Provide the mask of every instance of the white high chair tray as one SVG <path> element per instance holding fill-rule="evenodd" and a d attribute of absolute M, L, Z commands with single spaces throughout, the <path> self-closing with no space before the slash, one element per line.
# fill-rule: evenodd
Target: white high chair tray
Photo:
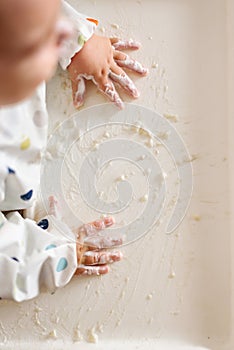
<path fill-rule="evenodd" d="M 189 208 L 183 221 L 172 234 L 165 234 L 167 219 L 171 215 L 175 202 L 169 197 L 162 219 L 155 224 L 147 234 L 123 248 L 124 260 L 113 266 L 109 275 L 95 278 L 74 278 L 69 285 L 53 294 L 43 293 L 36 299 L 19 304 L 8 301 L 0 301 L 0 349 L 7 349 L 106 349 L 150 349 L 189 349 L 234 350 L 233 323 L 233 262 L 234 248 L 232 235 L 234 226 L 234 158 L 233 87 L 234 77 L 233 62 L 234 0 L 134 0 L 120 1 L 70 0 L 71 4 L 80 11 L 100 20 L 97 33 L 125 38 L 133 38 L 142 42 L 142 49 L 130 55 L 149 67 L 150 73 L 147 78 L 133 78 L 142 95 L 136 103 L 157 113 L 169 122 L 184 141 L 190 154 L 193 171 L 193 192 Z M 49 113 L 51 118 L 50 134 L 54 135 L 56 127 L 77 111 L 73 108 L 69 81 L 59 69 L 48 85 L 47 96 Z M 82 109 L 107 102 L 89 82 L 85 104 Z M 171 162 L 164 155 L 160 165 L 167 174 L 166 183 L 170 184 L 176 173 L 170 172 Z M 65 194 L 71 195 L 73 183 L 66 183 L 66 171 L 63 180 Z M 123 215 L 121 224 L 125 225 L 124 220 L 135 220 L 130 209 Z M 85 220 L 94 219 L 94 211 L 82 214 Z M 132 103 L 125 95 L 121 93 L 125 101 Z M 159 146 L 159 155 L 163 147 Z"/>

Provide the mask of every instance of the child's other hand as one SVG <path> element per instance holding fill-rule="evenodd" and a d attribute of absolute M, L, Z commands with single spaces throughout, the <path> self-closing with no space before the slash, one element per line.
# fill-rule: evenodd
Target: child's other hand
<path fill-rule="evenodd" d="M 131 40 L 127 41 L 123 41 L 116 38 L 111 39 L 106 37 L 98 36 L 94 34 L 84 45 L 82 49 L 73 57 L 71 63 L 68 68 L 70 78 L 72 82 L 73 100 L 74 106 L 77 108 L 83 104 L 85 91 L 85 79 L 93 81 L 97 86 L 99 90 L 120 108 L 123 108 L 123 103 L 116 90 L 113 83 L 114 82 L 120 85 L 128 94 L 134 98 L 139 98 L 139 93 L 135 85 L 122 68 L 126 68 L 137 73 L 142 76 L 147 75 L 148 69 L 144 68 L 140 63 L 134 60 L 127 55 L 119 50 L 126 49 L 130 49 L 135 50 L 139 48 L 140 44 Z"/>
<path fill-rule="evenodd" d="M 114 223 L 114 219 L 111 217 L 107 217 L 82 226 L 78 229 L 77 234 L 77 259 L 78 265 L 75 275 L 96 275 L 105 274 L 109 272 L 109 268 L 108 264 L 119 261 L 123 258 L 121 251 L 106 251 L 104 248 L 108 247 L 109 248 L 121 245 L 123 243 L 121 239 L 114 239 L 107 236 L 103 236 L 99 234 L 100 231 L 110 226 Z"/>

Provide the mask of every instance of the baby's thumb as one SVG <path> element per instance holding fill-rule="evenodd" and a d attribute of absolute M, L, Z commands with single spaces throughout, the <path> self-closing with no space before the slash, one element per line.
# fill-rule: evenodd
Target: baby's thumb
<path fill-rule="evenodd" d="M 75 81 L 72 81 L 72 87 L 73 99 L 73 103 L 76 109 L 83 105 L 84 101 L 85 87 L 85 80 L 83 76 L 79 75 L 78 75 Z"/>

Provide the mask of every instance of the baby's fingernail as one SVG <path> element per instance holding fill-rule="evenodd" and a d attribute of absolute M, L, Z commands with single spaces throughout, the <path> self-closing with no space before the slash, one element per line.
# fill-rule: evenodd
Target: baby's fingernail
<path fill-rule="evenodd" d="M 119 257 L 121 261 L 123 258 L 124 257 L 122 252 L 119 252 Z"/>
<path fill-rule="evenodd" d="M 105 224 L 104 226 L 105 222 L 104 224 L 103 221 L 99 220 L 101 221 L 94 221 L 92 225 L 93 226 L 98 229 L 104 229 L 105 228 Z"/>
<path fill-rule="evenodd" d="M 123 255 L 122 252 L 118 251 L 114 252 L 113 252 L 111 256 L 114 262 L 119 261 L 123 259 Z"/>
<path fill-rule="evenodd" d="M 78 109 L 79 108 L 84 104 L 84 99 L 82 98 L 83 99 L 76 98 L 73 102 L 74 107 Z"/>
<path fill-rule="evenodd" d="M 121 110 L 125 109 L 124 108 L 124 104 L 122 100 L 120 98 L 116 103 L 115 101 L 115 105 Z"/>
<path fill-rule="evenodd" d="M 134 98 L 139 98 L 140 94 L 140 92 L 135 88 L 136 89 L 132 90 L 132 94 Z"/>
<path fill-rule="evenodd" d="M 107 265 L 103 266 L 100 266 L 98 270 L 99 274 L 107 274 L 110 270 L 109 266 Z"/>
<path fill-rule="evenodd" d="M 111 225 L 115 223 L 115 221 L 113 217 L 106 217 L 104 220 L 105 225 L 107 226 Z"/>
<path fill-rule="evenodd" d="M 142 73 L 144 75 L 148 75 L 149 73 L 149 69 L 148 68 L 144 68 L 143 66 Z"/>

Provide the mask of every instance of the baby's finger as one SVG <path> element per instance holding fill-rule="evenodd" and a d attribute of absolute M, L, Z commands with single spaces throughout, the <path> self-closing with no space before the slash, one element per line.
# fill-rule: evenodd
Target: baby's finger
<path fill-rule="evenodd" d="M 108 227 L 113 225 L 115 222 L 114 218 L 112 217 L 105 217 L 94 221 L 87 225 L 92 225 L 94 228 L 98 230 L 102 230 Z"/>
<path fill-rule="evenodd" d="M 144 67 L 143 66 L 141 63 L 133 59 L 127 55 L 117 51 L 114 53 L 114 57 L 115 61 L 118 65 L 119 66 L 123 68 L 126 68 L 137 73 L 141 75 L 147 75 L 148 73 L 148 69 Z"/>
<path fill-rule="evenodd" d="M 113 83 L 109 80 L 107 82 L 103 84 L 102 82 L 98 83 L 98 87 L 99 91 L 103 93 L 109 100 L 115 104 L 118 108 L 123 109 L 124 107 L 124 105 L 120 97 L 115 88 Z"/>
<path fill-rule="evenodd" d="M 86 265 L 98 265 L 107 264 L 119 261 L 123 258 L 123 254 L 120 251 L 106 252 L 88 251 L 84 253 L 83 258 L 83 264 Z"/>
<path fill-rule="evenodd" d="M 118 239 L 109 237 L 99 236 L 89 236 L 91 237 L 86 237 L 84 240 L 84 244 L 90 247 L 95 247 L 98 249 L 111 248 L 122 245 L 123 243 L 123 239 L 121 238 Z"/>
<path fill-rule="evenodd" d="M 98 230 L 99 231 L 102 230 L 108 227 L 109 227 L 115 223 L 113 222 L 115 222 L 113 217 L 106 217 L 99 220 L 96 220 L 90 223 L 86 224 L 83 225 L 83 230 L 85 230 L 87 236 L 91 236 L 96 234 Z"/>
<path fill-rule="evenodd" d="M 59 219 L 61 219 L 61 209 L 58 202 L 57 198 L 53 195 L 51 195 L 51 197 L 50 195 L 48 199 L 49 205 L 49 215 L 52 215 Z"/>
<path fill-rule="evenodd" d="M 77 275 L 87 275 L 92 276 L 90 275 L 96 276 L 106 274 L 108 273 L 110 269 L 109 268 L 107 265 L 95 266 L 86 266 L 82 264 L 80 266 L 79 264 L 75 273 Z"/>
<path fill-rule="evenodd" d="M 140 94 L 133 82 L 124 71 L 123 74 L 117 74 L 111 71 L 109 73 L 109 77 L 115 82 L 119 84 L 123 89 L 129 93 L 132 97 L 137 98 L 141 95 Z"/>
<path fill-rule="evenodd" d="M 141 46 L 141 44 L 139 42 L 135 41 L 132 39 L 127 40 L 123 40 L 116 38 L 111 38 L 110 40 L 113 47 L 118 50 L 129 49 L 136 50 L 140 48 Z"/>
<path fill-rule="evenodd" d="M 83 105 L 84 101 L 85 87 L 85 80 L 83 76 L 82 75 L 78 75 L 77 79 L 74 81 L 72 81 L 73 100 L 73 103 L 76 108 L 78 108 Z"/>

